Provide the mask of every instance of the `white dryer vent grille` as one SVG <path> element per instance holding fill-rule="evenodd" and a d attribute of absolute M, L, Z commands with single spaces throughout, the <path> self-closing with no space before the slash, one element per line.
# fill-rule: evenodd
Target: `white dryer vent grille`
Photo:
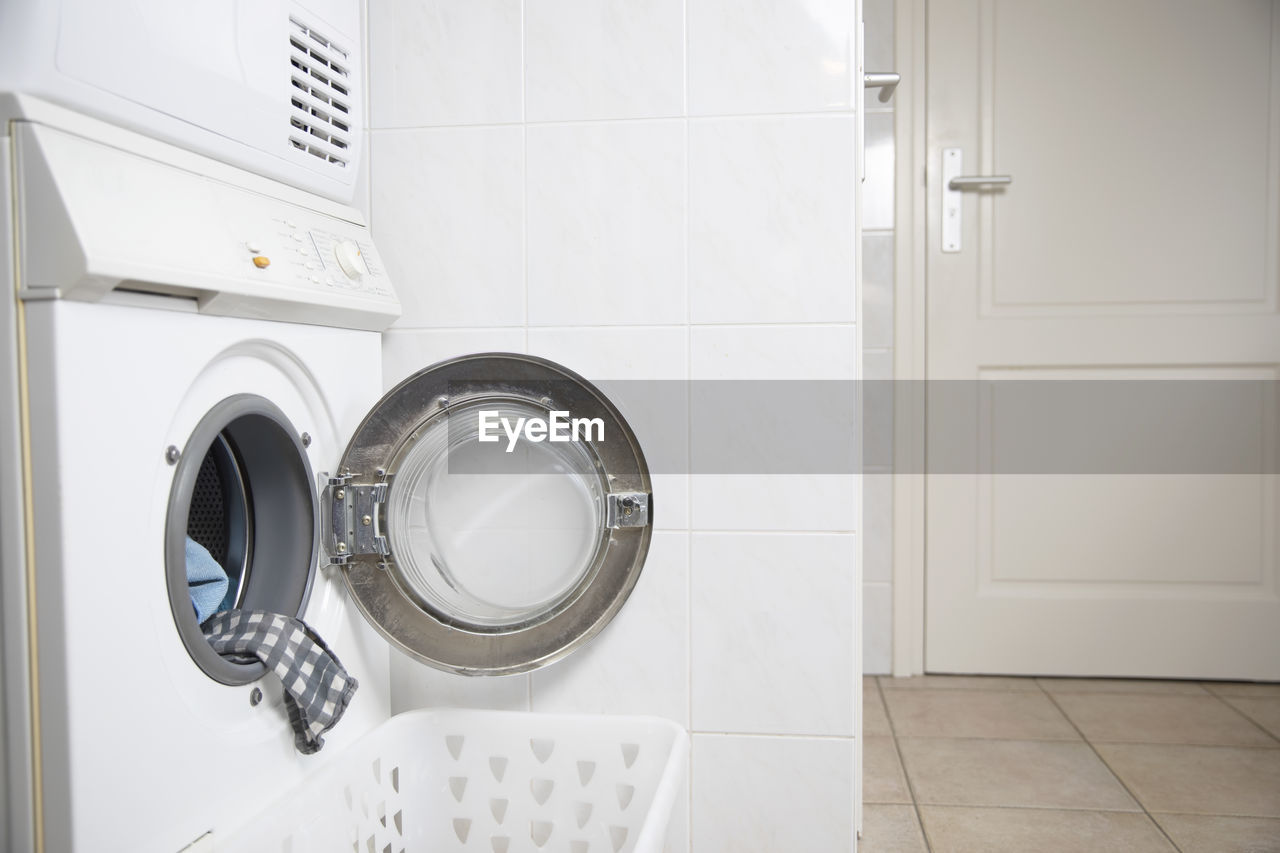
<path fill-rule="evenodd" d="M 291 107 L 289 144 L 339 168 L 348 166 L 353 120 L 350 114 L 351 102 L 352 73 L 348 53 L 311 27 L 290 15 Z"/>

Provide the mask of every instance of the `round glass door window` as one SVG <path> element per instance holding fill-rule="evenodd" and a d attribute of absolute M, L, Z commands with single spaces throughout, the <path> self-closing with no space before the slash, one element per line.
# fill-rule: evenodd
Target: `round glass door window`
<path fill-rule="evenodd" d="M 641 448 L 620 413 L 598 389 L 564 367 L 528 355 L 484 354 L 452 360 L 423 370 L 387 394 L 359 427 L 324 495 L 325 542 L 330 562 L 338 564 L 359 607 L 385 637 L 416 658 L 443 669 L 470 674 L 504 674 L 530 670 L 559 659 L 598 633 L 619 610 L 640 575 L 651 534 L 651 483 Z"/>

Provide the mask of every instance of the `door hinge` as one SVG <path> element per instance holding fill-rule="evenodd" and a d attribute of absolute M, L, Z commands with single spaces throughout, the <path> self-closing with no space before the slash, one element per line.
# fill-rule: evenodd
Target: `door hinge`
<path fill-rule="evenodd" d="M 344 565 L 356 557 L 368 555 L 383 557 L 389 555 L 389 547 L 384 528 L 383 520 L 388 490 L 388 483 L 362 484 L 353 483 L 351 475 L 330 476 L 321 474 L 322 481 L 326 483 L 322 497 L 322 538 L 329 565 Z"/>
<path fill-rule="evenodd" d="M 652 495 L 648 493 L 627 492 L 625 493 L 611 493 L 607 495 L 607 527 L 614 528 L 644 527 L 650 523 Z"/>

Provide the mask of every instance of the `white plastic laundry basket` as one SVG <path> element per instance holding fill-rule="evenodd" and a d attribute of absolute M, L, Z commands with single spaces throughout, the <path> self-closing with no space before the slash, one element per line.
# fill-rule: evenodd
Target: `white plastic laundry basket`
<path fill-rule="evenodd" d="M 562 715 L 470 710 L 428 710 L 399 714 L 351 747 L 230 837 L 215 840 L 216 851 L 275 853 L 441 853 L 445 851 L 602 853 L 660 853 L 667 822 L 687 766 L 688 736 L 677 724 L 660 718 Z"/>

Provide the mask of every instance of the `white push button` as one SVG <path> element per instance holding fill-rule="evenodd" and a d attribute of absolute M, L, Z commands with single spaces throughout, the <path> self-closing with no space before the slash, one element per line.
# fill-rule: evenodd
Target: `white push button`
<path fill-rule="evenodd" d="M 366 271 L 359 247 L 353 240 L 341 240 L 334 248 L 334 255 L 342 272 L 351 280 L 359 280 Z"/>

